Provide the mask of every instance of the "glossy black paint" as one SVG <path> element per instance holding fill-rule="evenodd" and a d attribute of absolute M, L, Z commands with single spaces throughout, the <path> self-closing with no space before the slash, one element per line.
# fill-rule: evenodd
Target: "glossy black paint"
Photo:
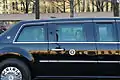
<path fill-rule="evenodd" d="M 8 54 L 11 52 L 17 53 L 19 54 L 30 61 L 32 64 L 35 77 L 36 76 L 42 77 L 43 76 L 54 76 L 63 77 L 68 76 L 66 77 L 74 76 L 78 76 L 79 79 L 81 75 L 82 76 L 87 77 L 98 76 L 102 76 L 102 77 L 106 76 L 110 77 L 111 76 L 120 76 L 120 72 L 119 70 L 120 66 L 119 63 L 99 63 L 95 62 L 91 63 L 90 62 L 86 63 L 87 62 L 80 63 L 82 62 L 76 63 L 78 62 L 72 63 L 67 63 L 63 62 L 59 63 L 50 63 L 52 62 L 43 63 L 38 61 L 43 60 L 71 60 L 90 61 L 120 61 L 120 55 L 99 55 L 94 51 L 103 50 L 114 50 L 119 51 L 120 47 L 120 46 L 118 43 L 114 44 L 105 44 L 89 43 L 48 43 L 51 42 L 57 42 L 56 37 L 56 32 L 57 24 L 61 24 L 61 23 L 58 22 L 62 22 L 62 24 L 64 24 L 70 24 L 65 22 L 70 21 L 72 22 L 70 23 L 77 21 L 75 22 L 81 21 L 85 23 L 85 26 L 87 34 L 87 38 L 88 42 L 96 42 L 96 38 L 95 31 L 96 30 L 95 23 L 93 20 L 99 21 L 100 20 L 105 20 L 107 21 L 114 20 L 113 23 L 115 26 L 116 37 L 117 37 L 119 43 L 120 37 L 119 32 L 119 23 L 120 22 L 115 23 L 115 20 L 119 20 L 119 18 L 78 18 L 74 19 L 63 19 L 45 20 L 27 21 L 23 21 L 15 25 L 9 30 L 0 36 L 0 55 L 3 55 Z M 19 35 L 19 32 L 17 36 L 16 35 L 17 33 L 20 28 L 24 25 L 28 26 L 29 25 L 33 25 L 34 22 L 34 25 L 40 25 L 42 24 L 46 31 L 45 35 L 46 37 L 45 43 L 13 43 L 15 36 L 16 36 L 16 40 Z M 82 55 L 76 55 L 72 56 L 67 52 L 71 49 L 74 49 L 80 51 L 84 50 L 85 51 L 93 50 L 92 54 Z M 59 48 L 58 47 L 65 50 L 64 53 L 65 54 L 59 54 L 59 52 L 54 52 L 57 54 L 53 54 L 51 51 L 50 53 L 51 49 Z M 6 38 L 10 36 L 12 38 L 8 39 Z M 22 30 L 21 28 L 20 32 Z M 35 52 L 38 51 L 37 53 Z M 42 51 L 44 52 L 39 52 Z M 42 54 L 45 53 L 47 54 Z M 117 33 L 118 31 L 118 35 Z"/>

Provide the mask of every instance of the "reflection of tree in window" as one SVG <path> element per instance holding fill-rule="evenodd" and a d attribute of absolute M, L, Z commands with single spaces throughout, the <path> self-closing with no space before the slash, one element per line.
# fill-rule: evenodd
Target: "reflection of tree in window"
<path fill-rule="evenodd" d="M 15 8 L 15 4 L 16 3 L 12 2 L 12 7 L 13 11 Z"/>
<path fill-rule="evenodd" d="M 16 6 L 16 10 L 18 10 L 18 2 L 16 0 L 15 4 L 16 2 L 15 8 Z"/>

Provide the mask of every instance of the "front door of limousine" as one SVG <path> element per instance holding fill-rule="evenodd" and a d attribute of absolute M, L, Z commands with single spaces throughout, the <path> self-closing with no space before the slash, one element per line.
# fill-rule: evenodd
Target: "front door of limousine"
<path fill-rule="evenodd" d="M 96 74 L 96 63 L 97 55 L 95 44 L 93 43 L 94 39 L 93 28 L 93 24 L 90 22 L 88 21 L 83 23 L 81 22 L 76 22 L 72 23 L 66 22 L 62 23 L 48 24 L 50 25 L 48 31 L 49 29 L 49 33 L 48 33 L 50 37 L 49 38 L 49 52 L 50 54 L 46 61 L 44 61 L 47 65 L 48 63 L 48 67 L 46 71 L 50 71 L 51 73 L 48 75 L 52 76 L 57 77 L 55 76 L 64 77 L 86 77 L 95 76 Z"/>
<path fill-rule="evenodd" d="M 28 23 L 29 24 L 24 24 L 24 26 L 22 26 L 20 30 L 16 36 L 17 36 L 15 39 L 13 47 L 20 47 L 18 48 L 23 49 L 31 54 L 32 54 L 32 55 L 34 58 L 35 63 L 34 64 L 33 69 L 34 69 L 33 71 L 34 75 L 38 76 L 39 75 L 43 75 L 44 73 L 44 69 L 41 65 L 43 64 L 38 61 L 40 60 L 44 60 L 45 57 L 43 56 L 46 55 L 48 52 L 48 45 L 47 30 L 47 25 L 43 23 L 38 23 L 34 24 Z M 26 54 L 25 56 L 27 56 Z"/>

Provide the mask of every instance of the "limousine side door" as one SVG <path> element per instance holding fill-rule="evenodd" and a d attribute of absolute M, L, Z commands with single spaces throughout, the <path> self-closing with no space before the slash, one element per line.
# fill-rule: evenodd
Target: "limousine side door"
<path fill-rule="evenodd" d="M 117 55 L 118 57 L 118 61 L 120 61 L 120 20 L 119 17 L 116 21 L 117 32 L 118 36 L 118 49 L 119 55 Z M 119 73 L 120 71 L 118 68 Z M 120 69 L 120 64 L 119 67 Z M 119 74 L 120 77 L 120 72 Z"/>
<path fill-rule="evenodd" d="M 114 20 L 94 20 L 95 28 L 95 33 L 96 43 L 98 55 L 98 64 L 97 62 L 98 66 L 97 64 L 98 71 L 97 71 L 99 76 L 104 77 L 104 76 L 111 77 L 115 75 L 118 75 L 119 68 L 118 65 L 118 58 L 119 60 L 118 54 L 119 56 L 118 47 L 118 38 L 116 29 L 115 22 Z"/>
<path fill-rule="evenodd" d="M 14 43 L 13 45 L 7 44 L 8 47 L 8 45 L 19 49 L 19 48 L 24 50 L 28 52 L 34 57 L 34 61 L 35 61 L 34 65 L 32 65 L 34 75 L 38 76 L 40 75 L 44 75 L 44 71 L 45 71 L 43 67 L 41 66 L 46 66 L 38 61 L 41 60 L 47 59 L 46 58 L 47 53 L 48 55 L 48 40 L 47 35 L 48 37 L 47 30 L 48 32 L 47 23 L 42 23 L 42 22 L 40 23 L 29 23 L 23 24 L 17 33 L 15 38 L 13 42 Z M 25 56 L 27 56 L 26 54 Z"/>
<path fill-rule="evenodd" d="M 48 24 L 50 25 L 48 31 L 49 29 L 49 36 L 53 35 L 52 36 L 54 37 L 49 37 L 50 42 L 49 43 L 49 51 L 50 55 L 49 55 L 48 59 L 49 60 L 43 61 L 47 63 L 49 67 L 49 71 L 51 70 L 52 73 L 50 74 L 51 76 L 68 77 L 86 77 L 95 76 L 96 74 L 96 66 L 97 56 L 95 44 L 92 42 L 94 42 L 93 25 L 92 21 L 88 22 L 90 21 L 83 22 L 85 23 L 78 21 L 80 22 L 67 22 L 63 21 L 65 22 L 58 22 L 52 24 Z"/>

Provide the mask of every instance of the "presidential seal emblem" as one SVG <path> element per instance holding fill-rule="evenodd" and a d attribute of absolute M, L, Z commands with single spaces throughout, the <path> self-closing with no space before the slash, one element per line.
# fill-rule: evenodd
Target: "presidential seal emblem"
<path fill-rule="evenodd" d="M 70 49 L 69 52 L 70 55 L 75 55 L 76 53 L 75 49 Z"/>

